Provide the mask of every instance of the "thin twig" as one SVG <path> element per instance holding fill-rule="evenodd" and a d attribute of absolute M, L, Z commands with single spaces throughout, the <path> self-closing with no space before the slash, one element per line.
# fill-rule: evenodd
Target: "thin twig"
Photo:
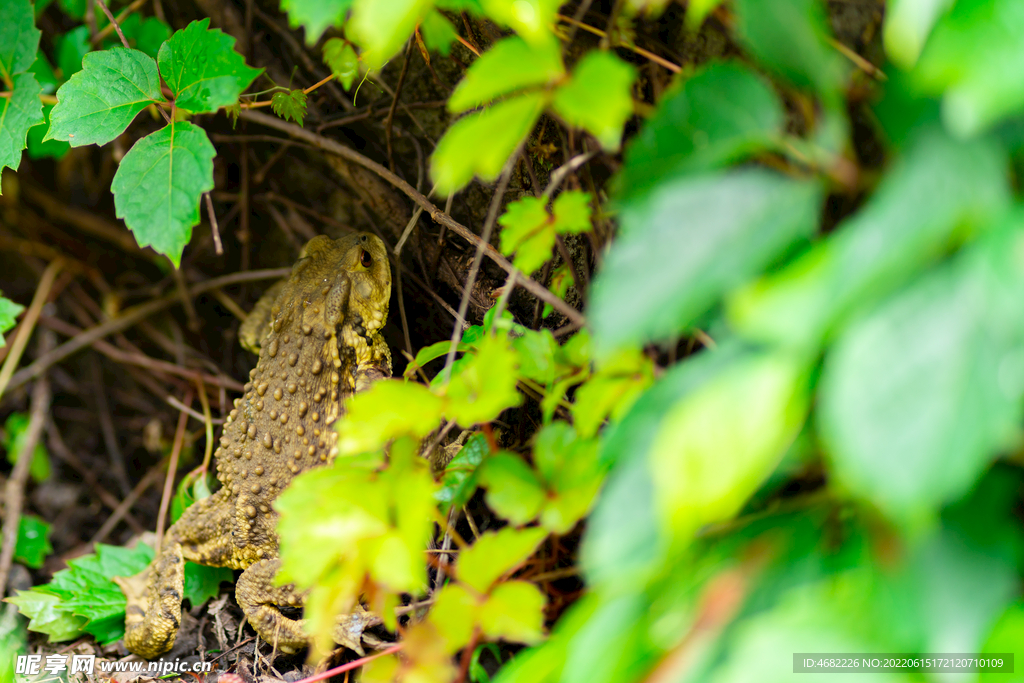
<path fill-rule="evenodd" d="M 154 467 L 144 477 L 124 500 L 120 503 L 90 540 L 90 543 L 94 544 L 103 541 L 122 519 L 126 517 L 131 509 L 140 497 L 155 483 L 159 480 L 161 473 L 159 467 Z"/>
<path fill-rule="evenodd" d="M 631 44 L 621 42 L 617 45 L 631 50 L 640 55 L 675 73 L 681 73 L 681 67 L 647 50 Z M 608 34 L 602 30 L 558 13 L 555 17 L 559 20 L 578 27 L 588 32 L 603 38 L 607 37 Z"/>
<path fill-rule="evenodd" d="M 219 231 L 219 228 L 210 193 L 206 192 L 204 195 L 214 243 L 215 253 L 219 256 L 223 255 L 223 247 Z"/>
<path fill-rule="evenodd" d="M 482 232 L 467 278 L 459 308 L 459 318 L 465 319 L 467 312 L 472 290 L 482 262 L 485 249 L 484 245 L 489 244 L 491 233 L 496 222 L 498 212 L 502 204 L 511 176 L 519 155 L 519 148 L 506 161 L 490 204 L 488 212 Z M 456 325 L 453 329 L 450 345 L 446 358 L 442 382 L 448 382 L 460 338 L 463 331 Z M 514 276 L 515 268 L 509 275 Z"/>
<path fill-rule="evenodd" d="M 14 555 L 22 509 L 24 502 L 24 489 L 29 475 L 33 454 L 40 437 L 50 405 L 50 388 L 48 380 L 42 376 L 33 387 L 30 419 L 24 435 L 23 445 L 5 488 L 5 513 L 2 531 L 2 547 L 0 547 L 0 596 L 6 594 L 8 578 Z M 43 354 L 54 342 L 54 334 L 44 332 L 40 339 L 40 350 Z"/>
<path fill-rule="evenodd" d="M 95 0 L 107 17 L 109 21 L 116 31 L 123 45 L 127 49 L 131 49 L 129 44 L 117 21 L 109 9 L 103 1 L 104 0 Z"/>
<path fill-rule="evenodd" d="M 389 169 L 393 172 L 395 169 L 393 156 L 392 131 L 394 116 L 404 84 L 405 79 L 408 71 L 410 61 L 410 57 L 413 41 L 410 39 L 407 44 L 402 67 L 389 110 L 384 123 L 385 136 Z"/>
<path fill-rule="evenodd" d="M 155 556 L 159 556 L 165 528 L 167 510 L 173 495 L 173 489 L 177 466 L 185 434 L 188 417 L 187 413 L 180 413 L 166 475 L 157 520 Z M 186 406 L 191 403 L 194 390 L 190 387 L 183 402 Z"/>
<path fill-rule="evenodd" d="M 484 254 L 507 273 L 511 273 L 514 267 L 499 251 L 436 206 L 408 183 L 386 168 L 361 154 L 333 140 L 313 133 L 298 126 L 259 112 L 242 110 L 240 118 L 281 131 L 291 136 L 308 142 L 318 148 L 364 167 L 372 171 L 405 194 L 428 213 L 434 222 L 451 230 L 478 248 L 483 243 Z M 552 307 L 567 318 L 581 326 L 586 322 L 583 315 L 539 283 L 525 276 L 517 277 L 517 284 Z"/>
<path fill-rule="evenodd" d="M 18 364 L 52 287 L 56 277 L 64 265 L 63 259 L 56 259 L 50 263 L 42 274 L 41 279 L 29 308 L 20 326 L 2 367 L 0 371 L 0 398 L 12 382 L 14 369 Z M 14 383 L 11 389 L 21 384 Z"/>
<path fill-rule="evenodd" d="M 121 23 L 133 12 L 140 8 L 149 0 L 136 0 L 121 11 L 118 15 L 115 22 L 109 24 L 101 30 L 100 30 L 92 41 L 93 45 L 98 47 L 101 42 Z"/>

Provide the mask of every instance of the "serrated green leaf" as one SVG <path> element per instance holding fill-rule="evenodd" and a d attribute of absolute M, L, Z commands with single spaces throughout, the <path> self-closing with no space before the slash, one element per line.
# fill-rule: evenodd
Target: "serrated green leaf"
<path fill-rule="evenodd" d="M 662 184 L 658 190 L 622 207 L 620 236 L 614 244 L 594 282 L 589 314 L 595 341 L 604 352 L 623 346 L 668 339 L 681 333 L 721 297 L 756 274 L 798 241 L 809 238 L 817 227 L 821 190 L 818 183 L 792 180 L 761 168 L 749 168 L 722 175 L 682 178 Z"/>
<path fill-rule="evenodd" d="M 957 242 L 973 234 L 1008 205 L 1009 197 L 1003 152 L 985 140 L 957 142 L 941 131 L 930 127 L 917 132 L 903 155 L 886 175 L 867 203 L 824 240 L 780 271 L 738 291 L 729 301 L 728 313 L 733 326 L 749 338 L 801 345 L 816 344 L 855 307 L 863 309 L 892 291 Z"/>
<path fill-rule="evenodd" d="M 178 31 L 160 47 L 158 55 L 160 74 L 175 95 L 175 106 L 195 113 L 214 112 L 223 106 L 231 106 L 263 70 L 247 66 L 243 57 L 234 51 L 235 38 L 217 29 L 208 30 L 209 18 L 192 22 L 184 29 Z"/>
<path fill-rule="evenodd" d="M 57 66 L 61 72 L 61 76 L 65 81 L 82 69 L 84 56 L 92 50 L 88 27 L 83 25 L 69 31 L 57 39 Z"/>
<path fill-rule="evenodd" d="M 7 653 L 7 657 L 0 661 L 0 681 L 14 681 L 16 668 L 17 656 L 25 654 L 27 646 L 27 635 L 25 621 L 19 615 L 19 611 L 16 605 L 8 604 L 0 607 L 0 652 Z"/>
<path fill-rule="evenodd" d="M 0 295 L 0 346 L 4 346 L 6 342 L 3 336 L 4 333 L 13 328 L 17 321 L 17 317 L 24 311 L 24 306 L 10 300 Z"/>
<path fill-rule="evenodd" d="M 301 126 L 306 112 L 306 103 L 307 95 L 302 89 L 293 89 L 286 93 L 282 92 L 277 92 L 272 96 L 271 103 L 271 107 L 275 114 L 286 120 L 291 119 Z"/>
<path fill-rule="evenodd" d="M 367 390 L 354 396 L 347 402 L 345 414 L 337 420 L 335 428 L 339 435 L 337 447 L 340 454 L 356 454 L 377 450 L 396 437 L 406 435 L 421 438 L 437 427 L 441 419 L 444 401 L 421 384 L 396 380 L 384 380 L 375 383 Z"/>
<path fill-rule="evenodd" d="M 780 3 L 766 3 L 759 0 L 736 0 L 739 32 L 749 49 L 766 65 L 797 86 L 814 89 L 826 96 L 833 96 L 841 90 L 846 70 L 841 57 L 828 43 L 829 34 L 824 7 L 816 0 L 790 0 Z"/>
<path fill-rule="evenodd" d="M 486 104 L 503 95 L 533 86 L 543 86 L 560 78 L 565 74 L 558 43 L 546 43 L 537 49 L 518 37 L 509 37 L 497 43 L 477 59 L 470 67 L 449 98 L 447 106 L 450 112 L 459 113 Z"/>
<path fill-rule="evenodd" d="M 331 38 L 325 44 L 323 50 L 324 61 L 338 79 L 344 89 L 348 91 L 359 74 L 359 60 L 354 48 L 349 42 L 339 38 Z"/>
<path fill-rule="evenodd" d="M 591 219 L 591 197 L 589 193 L 573 190 L 560 193 L 553 203 L 554 227 L 555 231 L 560 234 L 577 234 L 588 231 L 592 228 Z"/>
<path fill-rule="evenodd" d="M 0 80 L 10 83 L 15 75 L 28 69 L 36 57 L 41 33 L 35 26 L 32 4 L 30 0 L 0 0 L 0 16 L 4 17 L 0 25 Z"/>
<path fill-rule="evenodd" d="M 512 339 L 513 346 L 517 353 L 520 360 L 519 376 L 531 379 L 546 387 L 555 380 L 559 373 L 568 370 L 559 364 L 558 344 L 550 329 L 541 329 L 536 331 L 530 330 Z"/>
<path fill-rule="evenodd" d="M 619 193 L 625 199 L 649 190 L 676 174 L 709 170 L 775 145 L 783 130 L 784 114 L 778 99 L 768 83 L 748 66 L 735 62 L 713 63 L 668 91 L 662 98 L 653 117 L 646 121 L 637 136 L 625 148 L 625 162 L 617 180 Z"/>
<path fill-rule="evenodd" d="M 525 197 L 508 205 L 506 211 L 498 220 L 503 229 L 500 234 L 501 250 L 506 255 L 516 254 L 513 260 L 515 266 L 528 275 L 533 272 L 549 259 L 556 240 L 552 217 L 547 212 L 545 199 L 534 197 Z"/>
<path fill-rule="evenodd" d="M 615 151 L 619 149 L 624 125 L 633 114 L 632 84 L 637 74 L 636 69 L 609 52 L 595 50 L 588 53 L 576 66 L 568 83 L 558 88 L 553 99 L 553 108 L 569 125 L 583 128 L 592 134 L 605 149 Z"/>
<path fill-rule="evenodd" d="M 49 539 L 52 526 L 37 517 L 30 515 L 24 515 L 20 517 L 14 557 L 18 561 L 29 567 L 38 569 L 42 566 L 46 557 L 54 551 Z"/>
<path fill-rule="evenodd" d="M 363 50 L 362 56 L 369 69 L 380 69 L 393 56 L 399 51 L 432 4 L 431 0 L 353 0 L 352 13 L 346 24 L 346 31 Z"/>
<path fill-rule="evenodd" d="M 596 435 L 606 418 L 618 419 L 628 411 L 636 400 L 654 381 L 654 365 L 646 355 L 637 350 L 623 350 L 602 361 L 592 377 L 577 389 L 573 406 L 574 424 L 580 435 L 586 438 Z"/>
<path fill-rule="evenodd" d="M 540 514 L 541 525 L 553 533 L 564 534 L 571 530 L 589 511 L 604 479 L 604 472 L 597 462 L 598 444 L 596 440 L 579 437 L 571 426 L 561 421 L 555 421 L 544 426 L 535 437 L 534 458 L 537 471 L 547 488 L 547 499 Z"/>
<path fill-rule="evenodd" d="M 428 50 L 439 53 L 443 56 L 449 56 L 451 49 L 451 45 L 458 39 L 458 34 L 450 21 L 436 10 L 430 10 L 421 22 L 420 27 L 424 42 Z"/>
<path fill-rule="evenodd" d="M 1024 326 L 1010 313 L 1024 292 L 1024 279 L 1019 274 L 1019 256 L 1024 245 L 1024 218 L 1018 215 L 1007 230 L 923 277 L 858 320 L 843 332 L 826 361 L 821 382 L 821 434 L 833 460 L 834 481 L 907 525 L 925 522 L 943 505 L 969 490 L 992 459 L 1017 438 L 1024 387 Z"/>
<path fill-rule="evenodd" d="M 16 413 L 10 414 L 4 425 L 5 436 L 4 447 L 7 452 L 7 461 L 14 465 L 25 446 L 25 440 L 30 418 L 26 413 Z M 33 450 L 29 473 L 37 484 L 49 479 L 52 469 L 48 452 L 43 443 L 39 441 Z"/>
<path fill-rule="evenodd" d="M 512 29 L 531 44 L 540 47 L 546 43 L 555 42 L 551 29 L 555 22 L 555 14 L 561 4 L 560 0 L 522 0 L 518 2 L 508 2 L 508 0 L 479 0 L 484 12 L 488 18 Z"/>
<path fill-rule="evenodd" d="M 953 133 L 964 137 L 974 135 L 995 122 L 1024 110 L 1024 74 L 1013 66 L 1024 58 L 1024 6 L 1014 0 L 993 0 L 989 2 L 965 2 L 955 4 L 948 15 L 939 20 L 911 76 L 916 86 L 925 93 L 943 95 L 942 112 L 944 123 Z"/>
<path fill-rule="evenodd" d="M 287 13 L 291 28 L 303 27 L 305 30 L 306 42 L 311 45 L 318 41 L 325 30 L 330 27 L 341 25 L 348 11 L 352 5 L 353 0 L 281 0 L 281 10 Z"/>
<path fill-rule="evenodd" d="M 173 122 L 162 129 L 138 141 L 123 158 L 110 187 L 114 195 L 116 215 L 124 220 L 134 234 L 140 246 L 152 246 L 155 250 L 168 256 L 174 265 L 178 267 L 184 247 L 190 239 L 192 227 L 199 222 L 199 201 L 202 193 L 213 189 L 213 161 L 216 151 L 203 130 L 186 122 Z"/>
<path fill-rule="evenodd" d="M 546 97 L 541 94 L 531 94 L 509 99 L 494 105 L 478 113 L 467 115 L 452 125 L 439 142 L 431 159 L 431 175 L 437 186 L 437 192 L 443 195 L 460 189 L 476 175 L 487 181 L 494 180 L 520 142 L 529 134 L 544 108 Z"/>
<path fill-rule="evenodd" d="M 517 525 L 522 525 L 536 518 L 543 506 L 547 494 L 533 471 L 519 456 L 504 452 L 491 455 L 479 470 L 479 484 L 487 489 L 486 500 L 488 506 L 500 516 Z"/>
<path fill-rule="evenodd" d="M 76 616 L 66 609 L 61 597 L 34 588 L 27 591 L 17 591 L 16 595 L 9 597 L 7 601 L 17 606 L 20 613 L 30 619 L 28 628 L 33 631 L 46 634 L 51 642 L 61 642 L 71 640 L 81 636 L 86 619 Z"/>
<path fill-rule="evenodd" d="M 460 450 L 445 467 L 441 480 L 441 485 L 434 497 L 439 502 L 443 514 L 447 514 L 451 506 L 460 507 L 467 503 L 477 488 L 477 469 L 491 450 L 485 435 L 476 434 L 468 438 Z"/>
<path fill-rule="evenodd" d="M 504 338 L 496 336 L 487 336 L 479 344 L 476 353 L 452 378 L 444 390 L 448 403 L 445 409 L 445 415 L 465 427 L 494 420 L 506 409 L 519 405 L 521 397 L 516 388 L 517 355 Z"/>
<path fill-rule="evenodd" d="M 32 73 L 21 73 L 13 77 L 14 88 L 8 97 L 0 98 L 0 173 L 5 167 L 15 170 L 19 167 L 28 132 L 31 127 L 42 122 L 42 105 L 39 99 L 40 87 Z"/>
<path fill-rule="evenodd" d="M 470 640 L 477 621 L 477 611 L 480 600 L 462 585 L 450 583 L 444 586 L 437 592 L 435 602 L 428 616 L 428 620 L 436 629 L 445 646 L 445 650 L 453 654 L 464 647 Z"/>
<path fill-rule="evenodd" d="M 496 532 L 485 532 L 471 546 L 460 553 L 456 569 L 459 581 L 480 593 L 488 593 L 497 580 L 522 565 L 534 552 L 548 534 L 546 530 L 538 528 L 518 529 L 506 527 Z"/>
<path fill-rule="evenodd" d="M 110 49 L 86 54 L 82 63 L 82 69 L 58 90 L 58 103 L 51 113 L 51 124 L 44 140 L 54 139 L 68 142 L 74 147 L 90 144 L 105 144 L 120 135 L 141 111 L 151 104 L 164 101 L 160 88 L 160 77 L 153 59 L 141 51 L 115 47 Z"/>
<path fill-rule="evenodd" d="M 532 644 L 543 640 L 544 607 L 547 599 L 537 586 L 524 581 L 508 581 L 497 586 L 485 602 L 478 610 L 478 617 L 483 633 L 491 639 Z"/>

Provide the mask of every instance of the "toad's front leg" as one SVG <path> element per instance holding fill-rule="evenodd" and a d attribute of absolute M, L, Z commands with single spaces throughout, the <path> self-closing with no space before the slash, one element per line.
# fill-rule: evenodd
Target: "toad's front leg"
<path fill-rule="evenodd" d="M 211 566 L 234 566 L 234 548 L 232 542 L 233 508 L 228 499 L 228 490 L 222 489 L 215 494 L 192 505 L 165 534 L 159 554 L 143 572 L 131 577 L 114 577 L 127 599 L 124 641 L 130 651 L 149 660 L 170 650 L 174 643 L 180 624 L 184 577 L 184 562 L 188 560 Z"/>

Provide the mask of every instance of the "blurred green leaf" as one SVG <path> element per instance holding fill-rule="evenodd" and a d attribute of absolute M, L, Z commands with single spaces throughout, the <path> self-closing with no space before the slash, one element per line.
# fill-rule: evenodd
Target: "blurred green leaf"
<path fill-rule="evenodd" d="M 35 26 L 32 2 L 28 0 L 0 0 L 0 15 L 4 18 L 0 25 L 0 80 L 9 83 L 15 75 L 27 70 L 36 58 L 41 32 Z"/>
<path fill-rule="evenodd" d="M 580 438 L 571 426 L 561 421 L 555 421 L 544 426 L 535 437 L 534 457 L 536 468 L 548 491 L 546 500 L 540 513 L 540 524 L 554 534 L 566 534 L 588 513 L 604 479 L 604 472 L 597 464 L 597 441 L 589 439 Z"/>
<path fill-rule="evenodd" d="M 736 0 L 737 29 L 749 49 L 762 63 L 798 87 L 816 90 L 828 99 L 836 96 L 842 89 L 846 70 L 841 56 L 829 43 L 829 32 L 824 6 L 816 0 L 787 0 L 769 3 L 758 0 Z"/>
<path fill-rule="evenodd" d="M 565 74 L 558 43 L 546 43 L 538 47 L 531 46 L 520 37 L 509 37 L 497 43 L 474 61 L 454 90 L 447 105 L 449 112 L 458 113 L 489 103 L 500 96 L 533 86 L 543 86 L 560 78 Z"/>
<path fill-rule="evenodd" d="M 317 42 L 326 29 L 341 24 L 352 5 L 353 0 L 281 0 L 281 10 L 288 14 L 289 24 L 292 28 L 304 27 L 305 31 L 306 42 L 311 45 Z"/>
<path fill-rule="evenodd" d="M 555 15 L 560 5 L 560 0 L 522 0 L 518 2 L 508 2 L 508 0 L 479 0 L 488 18 L 512 29 L 532 45 L 542 48 L 546 43 L 555 42 L 550 28 L 555 23 Z"/>
<path fill-rule="evenodd" d="M 620 234 L 594 281 L 589 317 L 600 354 L 627 345 L 666 340 L 682 333 L 722 296 L 754 276 L 799 240 L 807 239 L 816 228 L 821 194 L 817 183 L 791 180 L 766 170 L 752 168 L 721 175 L 679 179 L 665 183 L 646 197 L 622 206 Z"/>
<path fill-rule="evenodd" d="M 55 105 L 49 104 L 43 104 L 43 123 L 29 128 L 27 139 L 27 151 L 30 158 L 35 159 L 46 158 L 61 159 L 70 149 L 69 143 L 52 139 L 44 141 L 43 139 L 50 126 L 50 115 Z"/>
<path fill-rule="evenodd" d="M 431 0 L 353 0 L 351 17 L 346 23 L 346 34 L 351 35 L 355 41 L 363 49 L 362 56 L 369 69 L 380 69 L 401 49 L 432 4 Z"/>
<path fill-rule="evenodd" d="M 956 243 L 974 235 L 987 220 L 1007 207 L 1009 197 L 1003 153 L 987 141 L 959 143 L 932 127 L 919 132 L 862 209 L 844 221 L 834 233 L 785 268 L 739 291 L 729 302 L 728 312 L 732 324 L 744 335 L 754 339 L 794 345 L 816 345 L 856 307 L 865 308 L 894 289 Z"/>
<path fill-rule="evenodd" d="M 83 25 L 69 31 L 57 39 L 57 65 L 61 72 L 61 76 L 65 81 L 82 69 L 84 56 L 93 49 L 89 38 L 89 28 Z"/>
<path fill-rule="evenodd" d="M 627 200 L 638 194 L 648 191 L 679 173 L 709 170 L 777 145 L 784 125 L 783 109 L 768 83 L 750 68 L 737 62 L 711 64 L 664 94 L 653 117 L 647 121 L 626 147 L 624 164 L 618 180 L 620 194 Z"/>
<path fill-rule="evenodd" d="M 58 80 L 49 61 L 43 51 L 39 50 L 36 58 L 28 70 L 35 75 L 37 81 L 40 85 L 42 94 L 54 94 L 59 84 Z"/>
<path fill-rule="evenodd" d="M 481 423 L 490 422 L 498 417 L 503 410 L 520 405 L 522 398 L 516 389 L 516 380 L 519 361 L 515 351 L 502 336 L 488 336 L 480 342 L 475 353 L 452 378 L 443 391 L 448 401 L 444 414 L 466 428 Z"/>
<path fill-rule="evenodd" d="M 30 419 L 27 413 L 10 413 L 4 425 L 5 436 L 4 447 L 7 453 L 7 460 L 13 466 L 24 449 Z M 36 483 L 41 483 L 49 479 L 52 470 L 49 453 L 41 441 L 36 443 L 31 456 L 32 460 L 29 466 L 29 471 L 32 478 Z"/>
<path fill-rule="evenodd" d="M 556 197 L 552 207 L 555 231 L 560 234 L 577 234 L 592 230 L 591 216 L 592 212 L 590 203 L 592 198 L 589 193 L 573 190 L 569 190 L 561 193 Z"/>
<path fill-rule="evenodd" d="M 2 335 L 13 328 L 17 321 L 17 317 L 24 311 L 24 306 L 10 300 L 0 295 L 0 346 L 6 345 L 6 341 Z"/>
<path fill-rule="evenodd" d="M 543 637 L 545 595 L 533 584 L 523 581 L 507 581 L 496 586 L 487 600 L 479 609 L 479 619 L 482 631 L 488 638 L 530 644 L 540 641 Z"/>
<path fill-rule="evenodd" d="M 727 519 L 736 513 L 759 485 L 765 480 L 803 424 L 809 401 L 806 366 L 799 359 L 780 354 L 766 354 L 747 357 L 668 409 L 652 441 L 648 461 L 653 473 L 655 508 L 666 533 L 684 543 L 704 524 Z"/>
<path fill-rule="evenodd" d="M 582 437 L 595 436 L 606 418 L 618 419 L 628 411 L 638 397 L 654 382 L 654 364 L 645 354 L 632 350 L 623 350 L 601 361 L 596 372 L 587 382 L 577 389 L 572 411 L 576 428 Z"/>
<path fill-rule="evenodd" d="M 555 110 L 569 125 L 579 127 L 591 133 L 605 149 L 615 151 L 619 150 L 624 125 L 633 114 L 632 86 L 637 74 L 636 69 L 609 52 L 594 50 L 585 55 L 576 66 L 568 83 L 557 88 L 552 104 Z"/>
<path fill-rule="evenodd" d="M 155 17 L 149 17 L 142 21 L 134 32 L 134 36 L 127 36 L 135 41 L 135 47 L 151 57 L 157 59 L 161 45 L 172 37 L 172 29 L 166 23 Z M 134 14 L 130 16 L 139 16 Z"/>
<path fill-rule="evenodd" d="M 1019 255 L 1024 251 L 1024 217 L 1017 215 L 1011 227 L 913 283 L 844 330 L 827 360 L 821 382 L 821 432 L 833 460 L 833 471 L 838 483 L 906 523 L 919 522 L 943 504 L 965 492 L 1000 449 L 1016 441 L 1024 392 L 1024 327 L 1011 312 L 1024 294 Z"/>
<path fill-rule="evenodd" d="M 27 643 L 27 636 L 25 622 L 18 614 L 18 606 L 11 604 L 0 606 L 0 651 L 8 654 L 0 662 L 0 680 L 7 681 L 15 681 L 15 676 L 17 656 L 26 653 Z"/>
<path fill-rule="evenodd" d="M 1017 600 L 1005 609 L 991 630 L 981 650 L 982 654 L 1008 653 L 1015 652 L 1021 642 L 1024 642 L 1024 600 Z M 993 683 L 997 681 L 1004 683 L 1020 683 L 1024 678 L 1024 672 L 1017 671 L 1015 662 L 1015 673 L 1008 677 L 1006 673 L 981 672 L 978 678 L 979 683 Z"/>
<path fill-rule="evenodd" d="M 277 92 L 272 96 L 271 103 L 271 107 L 275 114 L 286 120 L 290 119 L 301 126 L 306 113 L 306 93 L 300 89 L 294 89 L 287 92 Z"/>
<path fill-rule="evenodd" d="M 912 74 L 917 85 L 926 92 L 943 95 L 943 119 L 949 129 L 959 136 L 972 136 L 1001 118 L 1024 111 L 1024 73 L 1014 65 L 1024 59 L 1024 6 L 1015 0 L 974 0 L 956 3 L 948 14 L 939 20 Z"/>
<path fill-rule="evenodd" d="M 476 624 L 477 611 L 480 600 L 461 584 L 448 583 L 437 592 L 434 604 L 428 616 L 429 622 L 435 626 L 448 652 L 454 653 L 463 648 L 469 642 Z"/>
<path fill-rule="evenodd" d="M 50 127 L 43 140 L 55 139 L 68 142 L 74 147 L 90 144 L 105 144 L 120 135 L 143 109 L 153 103 L 165 101 L 160 89 L 160 77 L 153 59 L 141 51 L 121 48 L 86 53 L 80 70 L 58 89 L 58 103 L 52 110 Z"/>
<path fill-rule="evenodd" d="M 548 534 L 546 530 L 539 528 L 516 529 L 512 527 L 505 527 L 498 532 L 485 532 L 469 547 L 460 552 L 456 569 L 459 581 L 480 593 L 489 593 L 497 580 L 522 565 L 534 552 Z"/>
<path fill-rule="evenodd" d="M 324 61 L 330 68 L 332 72 L 338 79 L 344 89 L 349 90 L 359 73 L 359 63 L 358 56 L 350 43 L 340 38 L 331 38 L 324 45 L 323 51 Z"/>
<path fill-rule="evenodd" d="M 534 272 L 550 258 L 556 234 L 552 226 L 553 220 L 546 208 L 546 201 L 541 198 L 527 196 L 508 205 L 505 212 L 498 220 L 501 227 L 501 251 L 507 255 L 515 254 L 513 262 L 516 267 L 527 274 Z"/>
<path fill-rule="evenodd" d="M 479 484 L 487 489 L 486 499 L 487 505 L 499 515 L 516 525 L 522 525 L 536 518 L 543 506 L 546 494 L 535 473 L 519 456 L 505 452 L 500 452 L 489 457 L 479 470 Z"/>
<path fill-rule="evenodd" d="M 140 247 L 151 246 L 158 252 L 167 256 L 175 267 L 179 266 L 182 253 L 191 236 L 192 227 L 199 223 L 199 202 L 202 194 L 214 189 L 213 162 L 216 152 L 204 130 L 187 122 L 173 122 L 136 142 L 123 158 L 114 176 L 111 188 L 114 196 L 115 212 L 132 231 Z"/>
<path fill-rule="evenodd" d="M 43 566 L 44 559 L 54 551 L 49 539 L 52 526 L 37 517 L 30 515 L 22 515 L 20 518 L 15 546 L 14 559 L 31 568 L 37 569 Z"/>
<path fill-rule="evenodd" d="M 369 389 L 354 396 L 347 402 L 345 414 L 338 419 L 335 428 L 339 434 L 337 446 L 339 453 L 352 455 L 377 450 L 393 438 L 403 435 L 422 437 L 439 425 L 444 402 L 421 384 L 396 380 L 385 380 L 373 384 Z"/>
<path fill-rule="evenodd" d="M 58 4 L 63 11 L 71 18 L 79 21 L 83 20 L 87 6 L 87 0 L 58 0 Z"/>
<path fill-rule="evenodd" d="M 954 4 L 956 0 L 891 0 L 886 9 L 883 38 L 887 54 L 892 61 L 903 69 L 909 69 L 914 66 L 936 22 Z"/>
<path fill-rule="evenodd" d="M 158 58 L 160 74 L 175 96 L 175 105 L 194 113 L 215 112 L 221 107 L 235 104 L 240 96 L 263 70 L 248 67 L 243 57 L 234 50 L 235 38 L 217 29 L 209 29 L 209 18 L 198 21 L 193 21 L 184 29 L 178 31 L 160 47 Z"/>
<path fill-rule="evenodd" d="M 20 164 L 29 128 L 43 122 L 42 106 L 39 96 L 41 89 L 33 73 L 21 73 L 13 76 L 13 90 L 8 97 L 0 98 L 0 174 L 5 167 L 16 171 Z"/>
<path fill-rule="evenodd" d="M 425 44 L 428 50 L 438 53 L 446 57 L 450 54 L 452 44 L 458 39 L 458 35 L 453 25 L 446 17 L 436 10 L 431 10 L 424 17 L 419 27 Z"/>
<path fill-rule="evenodd" d="M 431 159 L 431 175 L 440 194 L 447 194 L 463 187 L 476 175 L 489 182 L 496 179 L 509 157 L 524 138 L 529 134 L 544 108 L 546 97 L 542 94 L 529 94 L 504 100 L 480 112 L 467 115 L 451 126 L 439 142 Z"/>

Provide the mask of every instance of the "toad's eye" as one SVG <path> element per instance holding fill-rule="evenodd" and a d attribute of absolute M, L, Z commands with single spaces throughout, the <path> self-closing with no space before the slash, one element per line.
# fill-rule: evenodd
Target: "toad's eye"
<path fill-rule="evenodd" d="M 373 261 L 371 255 L 365 250 L 361 250 L 360 262 L 363 267 L 368 268 L 372 265 Z"/>

